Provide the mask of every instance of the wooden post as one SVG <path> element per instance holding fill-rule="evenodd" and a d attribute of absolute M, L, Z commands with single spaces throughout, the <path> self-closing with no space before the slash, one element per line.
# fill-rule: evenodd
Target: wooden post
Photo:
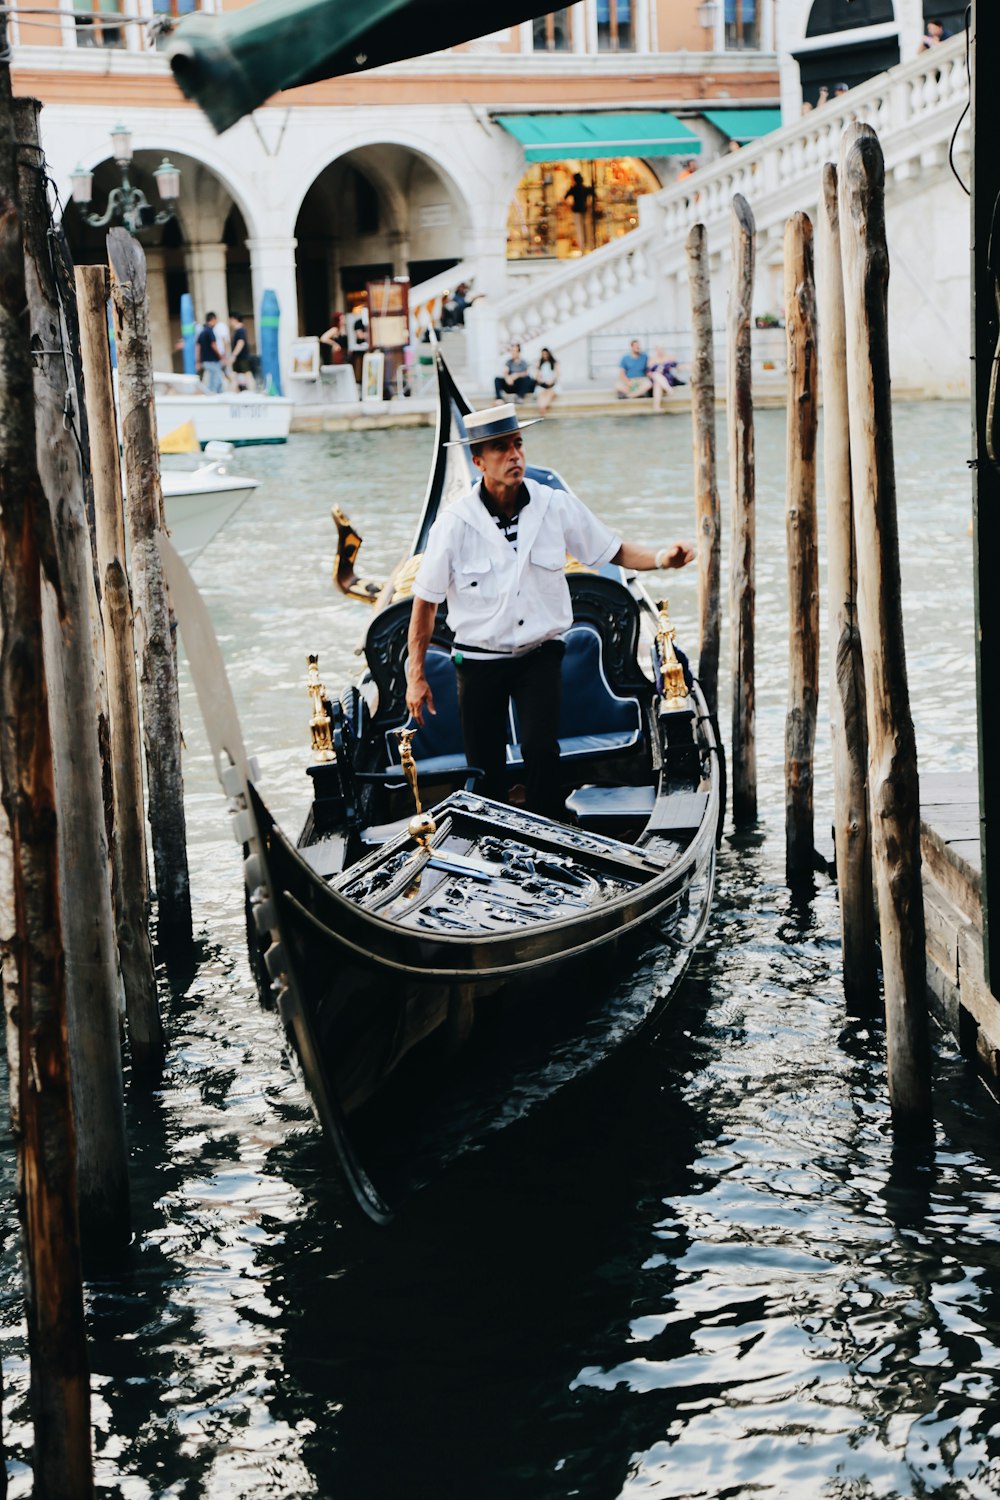
<path fill-rule="evenodd" d="M 107 235 L 118 359 L 121 424 L 127 494 L 131 563 L 135 584 L 150 824 L 152 835 L 160 942 L 188 948 L 193 937 L 183 794 L 180 717 L 175 654 L 171 635 L 169 606 L 156 539 L 162 512 L 144 255 L 137 241 L 123 229 L 113 229 Z"/>
<path fill-rule="evenodd" d="M 752 211 L 743 196 L 736 194 L 733 201 L 732 228 L 732 265 L 728 312 L 727 379 L 727 409 L 729 432 L 729 467 L 732 514 L 732 550 L 730 594 L 732 644 L 732 799 L 734 824 L 738 827 L 752 826 L 757 820 L 757 788 L 754 666 L 755 644 L 755 468 L 753 408 L 751 388 L 751 338 L 755 248 L 755 226 Z"/>
<path fill-rule="evenodd" d="M 784 239 L 784 279 L 787 361 L 786 528 L 788 571 L 789 640 L 789 692 L 785 731 L 786 876 L 790 885 L 811 877 L 814 867 L 813 764 L 817 715 L 819 643 L 819 599 L 816 491 L 817 371 L 816 309 L 811 221 L 804 213 L 796 213 L 787 221 Z"/>
<path fill-rule="evenodd" d="M 89 1419 L 89 1387 L 76 1202 L 74 1126 L 66 1035 L 66 976 L 63 958 L 54 780 L 42 635 L 41 567 L 55 571 L 51 534 L 36 459 L 31 343 L 17 187 L 16 149 L 7 48 L 6 17 L 0 14 L 0 788 L 12 836 L 15 927 L 12 946 L 17 976 L 16 1014 L 8 1019 L 18 1028 L 18 1157 L 34 1434 L 34 1493 L 38 1500 L 93 1496 Z"/>
<path fill-rule="evenodd" d="M 839 176 L 841 245 L 845 292 L 851 451 L 858 561 L 859 622 L 864 658 L 869 750 L 869 791 L 885 997 L 890 1101 L 896 1122 L 925 1129 L 930 1121 L 930 1055 L 926 998 L 926 964 L 919 839 L 919 790 L 915 741 L 909 705 L 902 617 L 890 394 L 887 289 L 889 271 L 884 219 L 884 164 L 878 139 L 869 126 L 854 124 L 843 135 Z"/>
<path fill-rule="evenodd" d="M 38 131 L 39 102 L 20 98 L 13 108 L 19 144 L 19 183 L 23 222 L 26 284 L 33 346 L 47 352 L 33 362 L 38 469 L 47 506 L 54 555 L 42 601 L 47 680 L 52 685 L 51 724 L 58 817 L 60 888 L 66 966 L 67 1018 L 76 1127 L 77 1176 L 81 1230 L 85 1252 L 127 1246 L 131 1234 L 119 1018 L 119 981 L 101 764 L 95 705 L 93 562 L 85 506 L 78 434 L 66 423 L 66 411 L 79 411 L 80 400 L 66 355 L 65 327 L 53 274 L 50 241 L 51 222 Z"/>
<path fill-rule="evenodd" d="M 1000 590 L 996 585 L 996 562 L 1000 551 L 1000 392 L 994 390 L 994 372 L 1000 338 L 1000 310 L 997 306 L 996 206 L 1000 199 L 1000 154 L 995 150 L 1000 103 L 995 86 L 992 63 L 1000 48 L 1000 10 L 988 0 L 973 0 L 971 33 L 972 159 L 972 216 L 973 276 L 972 343 L 974 364 L 975 458 L 973 477 L 974 554 L 981 861 L 981 898 L 985 976 L 993 995 L 1000 994 L 1000 694 L 997 690 L 997 673 L 1000 666 Z"/>
<path fill-rule="evenodd" d="M 824 444 L 824 477 L 826 502 L 830 677 L 830 716 L 834 806 L 834 830 L 845 996 L 851 1010 L 867 1011 L 879 997 L 872 884 L 870 829 L 867 794 L 867 735 L 863 664 L 857 618 L 856 550 L 852 501 L 845 314 L 835 165 L 827 163 L 823 168 L 820 210 L 816 240 Z"/>
<path fill-rule="evenodd" d="M 149 895 L 132 605 L 125 565 L 125 537 L 118 438 L 107 330 L 108 273 L 106 266 L 85 266 L 76 270 L 83 366 L 91 435 L 91 468 L 94 490 L 98 571 L 104 603 L 104 632 L 110 704 L 114 818 L 121 874 L 117 915 L 118 944 L 124 983 L 132 1064 L 140 1073 L 157 1072 L 162 1064 L 164 1047 L 148 925 Z"/>
<path fill-rule="evenodd" d="M 691 227 L 686 244 L 692 319 L 693 350 L 691 368 L 691 391 L 699 581 L 699 678 L 710 714 L 717 714 L 720 643 L 721 539 L 720 506 L 716 474 L 714 354 L 707 238 L 704 225 L 697 224 Z"/>

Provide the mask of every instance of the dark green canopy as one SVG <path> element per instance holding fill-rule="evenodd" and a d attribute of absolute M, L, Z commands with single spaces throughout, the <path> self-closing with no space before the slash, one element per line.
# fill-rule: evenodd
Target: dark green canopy
<path fill-rule="evenodd" d="M 466 0 L 256 0 L 253 4 L 217 15 L 195 14 L 183 20 L 167 50 L 171 66 L 183 93 L 200 105 L 220 134 L 279 90 L 353 73 L 442 49 L 532 18 L 544 10 L 542 0 L 493 0 L 487 15 Z"/>

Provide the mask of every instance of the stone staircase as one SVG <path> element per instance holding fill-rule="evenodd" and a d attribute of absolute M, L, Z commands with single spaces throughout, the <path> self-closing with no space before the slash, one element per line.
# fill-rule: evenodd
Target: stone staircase
<path fill-rule="evenodd" d="M 479 390 L 489 389 L 503 350 L 516 339 L 531 361 L 543 343 L 556 348 L 565 386 L 582 388 L 592 383 L 588 341 L 595 335 L 621 334 L 623 351 L 628 337 L 690 326 L 685 242 L 691 226 L 700 222 L 708 229 L 716 325 L 724 316 L 733 195 L 740 194 L 751 204 L 757 227 L 756 313 L 782 313 L 781 268 L 784 224 L 799 209 L 815 217 L 823 164 L 838 161 L 842 130 L 857 119 L 877 130 L 885 159 L 887 226 L 893 275 L 890 285 L 890 324 L 895 309 L 901 333 L 893 348 L 893 374 L 904 386 L 930 394 L 959 394 L 968 389 L 968 201 L 949 169 L 949 148 L 954 138 L 954 160 L 962 179 L 968 181 L 968 118 L 960 120 L 969 95 L 964 36 L 959 36 L 873 79 L 677 184 L 640 199 L 639 228 L 602 249 L 552 271 L 499 301 L 477 303 L 467 314 L 469 380 Z"/>

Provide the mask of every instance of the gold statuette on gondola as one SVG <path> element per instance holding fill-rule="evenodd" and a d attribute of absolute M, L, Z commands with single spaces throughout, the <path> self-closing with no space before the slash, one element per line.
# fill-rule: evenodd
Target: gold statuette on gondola
<path fill-rule="evenodd" d="M 310 720 L 311 744 L 313 752 L 317 760 L 323 762 L 331 761 L 336 758 L 331 733 L 331 719 L 326 710 L 325 695 L 325 687 L 320 679 L 318 669 L 318 654 L 307 655 L 308 671 L 307 689 L 311 700 L 312 712 Z"/>
<path fill-rule="evenodd" d="M 424 848 L 428 847 L 430 838 L 436 830 L 437 825 L 431 814 L 423 811 L 419 792 L 417 768 L 412 751 L 412 740 L 416 730 L 412 728 L 403 728 L 395 731 L 399 745 L 401 767 L 412 792 L 416 810 L 408 825 L 408 832 L 413 839 Z"/>
<path fill-rule="evenodd" d="M 677 707 L 687 700 L 688 694 L 683 668 L 675 652 L 674 643 L 676 632 L 670 621 L 668 600 L 662 600 L 659 604 L 659 622 L 656 639 L 663 685 L 663 698 L 667 707 Z"/>

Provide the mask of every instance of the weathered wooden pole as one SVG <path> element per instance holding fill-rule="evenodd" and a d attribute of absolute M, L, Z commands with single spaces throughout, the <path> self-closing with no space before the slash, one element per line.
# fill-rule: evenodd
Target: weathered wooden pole
<path fill-rule="evenodd" d="M 30 327 L 17 188 L 16 145 L 7 50 L 6 17 L 0 14 L 0 783 L 4 813 L 11 831 L 15 928 L 11 946 L 17 977 L 15 1025 L 18 1033 L 18 1182 L 24 1245 L 23 1261 L 31 1370 L 30 1404 L 34 1429 L 34 1495 L 40 1500 L 93 1496 L 87 1359 L 76 1199 L 74 1127 L 66 1033 L 66 976 L 63 958 L 54 778 L 42 633 L 41 569 L 56 573 L 46 502 L 37 468 Z"/>
<path fill-rule="evenodd" d="M 699 586 L 699 678 L 710 713 L 717 714 L 720 645 L 721 539 L 720 505 L 716 473 L 714 353 L 707 237 L 704 225 L 697 224 L 691 227 L 686 244 L 691 308 L 693 345 L 690 387 L 691 391 Z"/>
<path fill-rule="evenodd" d="M 919 838 L 919 789 L 915 740 L 909 704 L 902 616 L 891 413 L 887 295 L 889 269 L 884 216 L 884 162 L 877 137 L 868 125 L 855 124 L 845 131 L 841 149 L 839 207 L 845 295 L 851 453 L 858 560 L 859 625 L 864 657 L 869 750 L 869 791 L 885 997 L 890 1102 L 896 1122 L 925 1129 L 930 1121 L 930 1054 L 926 997 L 926 963 Z"/>
<path fill-rule="evenodd" d="M 19 187 L 23 227 L 26 283 L 33 347 L 42 351 L 33 371 L 38 469 L 47 506 L 54 568 L 43 591 L 43 620 L 58 817 L 60 891 L 67 988 L 67 1019 L 76 1128 L 77 1180 L 84 1252 L 127 1246 L 131 1234 L 119 1018 L 119 979 L 97 718 L 92 618 L 95 611 L 92 551 L 85 506 L 79 438 L 65 416 L 79 410 L 80 400 L 66 353 L 65 326 L 53 273 L 50 240 L 51 222 L 38 129 L 39 102 L 20 98 L 13 105 L 19 144 Z"/>
<path fill-rule="evenodd" d="M 842 945 L 844 996 L 852 1010 L 867 1010 L 879 997 L 872 882 L 870 827 L 867 792 L 867 736 L 863 663 L 857 619 L 857 564 L 852 495 L 845 316 L 836 167 L 828 163 L 823 168 L 821 198 L 816 240 L 824 447 L 824 479 L 826 503 L 830 682 L 830 717 L 834 806 L 834 834 Z"/>
<path fill-rule="evenodd" d="M 789 628 L 789 687 L 785 731 L 786 876 L 792 885 L 812 876 L 815 860 L 813 775 L 819 677 L 819 600 L 816 483 L 816 447 L 818 414 L 816 302 L 813 260 L 813 229 L 807 214 L 795 213 L 787 220 L 784 238 L 784 285 L 787 361 L 786 516 Z"/>
<path fill-rule="evenodd" d="M 125 229 L 112 229 L 108 236 L 119 380 L 119 393 L 132 570 L 135 586 L 137 638 L 141 668 L 144 744 L 157 899 L 158 935 L 164 946 L 188 947 L 193 936 L 183 793 L 180 716 L 175 655 L 171 633 L 169 604 L 155 537 L 161 523 L 162 507 L 144 252 Z"/>
<path fill-rule="evenodd" d="M 731 273 L 727 321 L 727 398 L 732 550 L 730 588 L 730 609 L 732 644 L 732 743 L 731 752 L 733 820 L 737 828 L 753 825 L 757 818 L 757 785 L 754 664 L 755 650 L 755 469 L 753 409 L 751 385 L 752 310 L 755 251 L 755 222 L 748 202 L 738 193 L 733 199 Z"/>
<path fill-rule="evenodd" d="M 106 266 L 85 266 L 76 269 L 83 369 L 90 423 L 98 571 L 103 597 L 104 632 L 110 706 L 114 817 L 121 874 L 117 912 L 117 929 L 133 1068 L 142 1073 L 157 1072 L 162 1064 L 164 1047 L 151 944 L 148 931 L 149 889 L 141 763 L 141 738 L 136 677 L 132 601 L 125 566 L 125 534 L 119 451 L 107 326 L 108 274 Z"/>

